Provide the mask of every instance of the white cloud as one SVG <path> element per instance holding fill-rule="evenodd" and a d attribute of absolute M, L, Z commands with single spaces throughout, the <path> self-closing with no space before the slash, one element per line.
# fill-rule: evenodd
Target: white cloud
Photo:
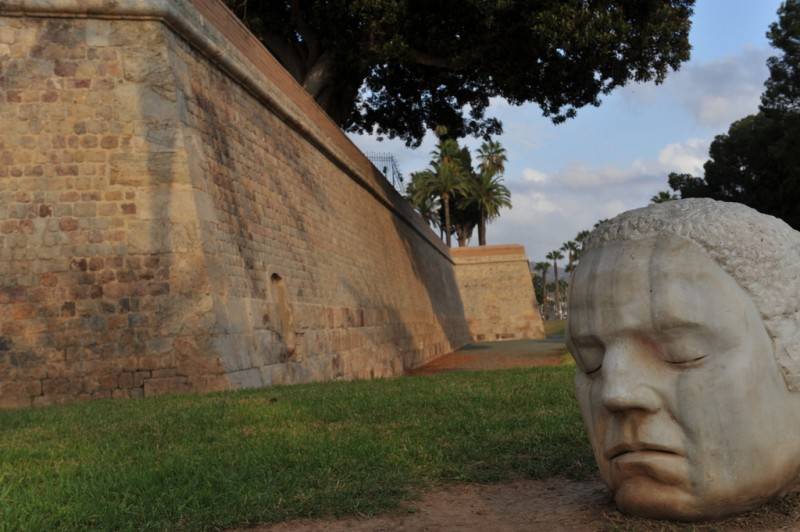
<path fill-rule="evenodd" d="M 684 65 L 680 71 L 671 74 L 661 86 L 657 86 L 653 83 L 631 85 L 621 91 L 624 96 L 640 103 L 672 106 L 676 103 L 689 112 L 699 125 L 716 129 L 725 128 L 732 122 L 757 111 L 763 84 L 768 75 L 766 60 L 771 54 L 769 49 L 763 48 L 745 47 L 737 54 L 702 63 L 690 62 Z"/>
<path fill-rule="evenodd" d="M 563 210 L 544 193 L 530 190 L 526 191 L 522 191 L 512 196 L 513 208 L 503 214 L 513 223 L 530 223 L 539 221 L 544 217 Z"/>
<path fill-rule="evenodd" d="M 628 167 L 621 167 L 609 165 L 601 167 L 596 167 L 580 162 L 571 163 L 557 173 L 555 179 L 574 189 L 587 188 L 594 188 L 622 184 L 637 178 L 644 174 L 652 173 L 645 163 L 637 160 L 632 162 Z"/>
<path fill-rule="evenodd" d="M 591 228 L 598 220 L 615 216 L 622 212 L 647 205 L 651 197 L 659 191 L 668 189 L 667 176 L 670 172 L 687 172 L 702 176 L 702 165 L 706 159 L 709 140 L 691 138 L 681 142 L 671 143 L 656 151 L 651 158 L 635 160 L 626 165 L 610 165 L 600 166 L 578 161 L 572 162 L 552 173 L 546 173 L 535 168 L 525 168 L 520 179 L 507 181 L 512 194 L 513 210 L 503 212 L 499 219 L 489 226 L 487 236 L 489 243 L 524 243 L 530 260 L 540 260 L 548 251 L 558 248 L 564 242 L 574 238 L 579 231 Z"/>
<path fill-rule="evenodd" d="M 668 172 L 672 171 L 682 173 L 688 173 L 696 176 L 703 174 L 703 166 L 708 157 L 709 141 L 702 139 L 693 138 L 681 143 L 675 143 L 667 145 L 659 152 L 658 159 L 660 165 Z"/>
<path fill-rule="evenodd" d="M 526 182 L 540 184 L 546 183 L 549 179 L 549 176 L 545 173 L 535 169 L 531 168 L 525 168 L 522 173 L 522 180 Z"/>

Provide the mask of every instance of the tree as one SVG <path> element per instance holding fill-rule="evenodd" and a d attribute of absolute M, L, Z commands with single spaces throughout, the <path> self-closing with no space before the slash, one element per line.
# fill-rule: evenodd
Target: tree
<path fill-rule="evenodd" d="M 770 73 L 769 77 L 765 83 L 765 91 L 762 96 L 761 110 L 767 112 L 773 111 L 782 112 L 800 112 L 800 0 L 787 0 L 778 8 L 778 21 L 770 25 L 767 36 L 773 47 L 782 51 L 784 55 L 770 57 L 767 62 Z"/>
<path fill-rule="evenodd" d="M 800 102 L 800 0 L 787 0 L 779 9 L 777 22 L 771 25 L 768 36 L 773 46 L 781 51 L 782 55 L 768 59 L 770 73 L 762 99 L 760 112 L 732 123 L 727 133 L 716 136 L 709 149 L 709 159 L 704 166 L 704 177 L 672 173 L 668 177 L 669 186 L 683 198 L 704 197 L 743 203 L 764 213 L 781 218 L 796 229 L 800 228 Z"/>
<path fill-rule="evenodd" d="M 497 141 L 488 140 L 482 143 L 478 151 L 478 158 L 480 162 L 479 167 L 481 173 L 492 176 L 503 175 L 505 168 L 505 164 L 507 161 L 506 149 Z"/>
<path fill-rule="evenodd" d="M 571 240 L 566 242 L 562 245 L 561 250 L 567 253 L 568 265 L 566 268 L 566 272 L 572 272 L 575 261 L 576 262 L 579 249 L 578 245 L 576 241 Z"/>
<path fill-rule="evenodd" d="M 454 198 L 451 198 L 451 214 L 454 231 L 456 235 L 459 247 L 463 247 L 467 246 L 475 228 L 478 224 L 480 213 L 477 205 L 468 201 L 472 178 L 466 182 L 465 192 L 456 194 Z"/>
<path fill-rule="evenodd" d="M 418 203 L 422 201 L 422 196 L 433 196 L 437 197 L 444 214 L 444 220 L 443 227 L 447 246 L 451 247 L 451 200 L 456 194 L 464 191 L 466 187 L 464 171 L 459 155 L 460 149 L 455 139 L 440 138 L 431 163 L 432 169 L 415 173 L 418 177 L 418 182 L 416 192 L 418 196 L 413 202 Z"/>
<path fill-rule="evenodd" d="M 534 270 L 541 272 L 541 277 L 542 281 L 541 286 L 541 294 L 537 294 L 541 305 L 546 306 L 547 293 L 546 286 L 547 272 L 550 266 L 550 263 L 545 261 L 535 262 Z"/>
<path fill-rule="evenodd" d="M 478 227 L 479 241 L 480 246 L 486 246 L 486 223 L 498 217 L 500 209 L 504 207 L 511 208 L 510 192 L 508 188 L 502 184 L 502 179 L 497 176 L 490 176 L 485 173 L 480 173 L 472 182 L 467 194 L 467 201 L 471 204 L 478 206 L 479 223 Z"/>
<path fill-rule="evenodd" d="M 601 96 L 630 81 L 663 80 L 670 69 L 675 70 L 689 58 L 689 28 L 694 0 L 603 0 L 559 2 L 460 0 L 425 2 L 406 0 L 225 0 L 230 8 L 289 72 L 339 125 L 350 132 L 370 132 L 404 139 L 408 145 L 419 145 L 427 129 L 439 124 L 447 125 L 454 136 L 488 136 L 503 131 L 499 120 L 485 115 L 491 98 L 502 97 L 515 105 L 533 101 L 556 123 L 575 116 L 577 109 L 587 105 L 599 105 Z"/>
<path fill-rule="evenodd" d="M 743 203 L 760 211 L 780 218 L 796 229 L 800 229 L 800 139 L 800 113 L 790 113 L 771 116 L 762 112 L 745 118 L 732 124 L 727 134 L 718 135 L 710 146 L 709 159 L 704 166 L 705 178 L 699 178 L 684 174 L 670 174 L 669 183 L 673 189 L 680 192 L 682 198 L 695 197 L 708 197 L 720 200 Z"/>
<path fill-rule="evenodd" d="M 576 236 L 574 240 L 578 245 L 578 249 L 576 255 L 576 260 L 580 260 L 580 258 L 583 252 L 585 247 L 585 243 L 588 238 L 590 234 L 590 230 L 581 230 Z"/>
<path fill-rule="evenodd" d="M 506 186 L 502 184 L 501 176 L 504 171 L 507 158 L 504 148 L 497 141 L 487 141 L 482 144 L 478 151 L 479 170 L 473 179 L 467 193 L 467 203 L 476 205 L 478 209 L 478 215 L 479 245 L 486 246 L 486 223 L 497 217 L 500 209 L 504 207 L 511 208 L 510 192 Z"/>
<path fill-rule="evenodd" d="M 498 216 L 502 207 L 511 207 L 510 192 L 503 184 L 499 176 L 489 177 L 487 173 L 501 171 L 505 160 L 504 149 L 497 143 L 492 143 L 491 150 L 487 149 L 487 142 L 483 147 L 481 165 L 482 171 L 476 172 L 472 167 L 472 158 L 468 148 L 459 146 L 455 139 L 447 138 L 447 128 L 436 128 L 439 141 L 428 170 L 413 173 L 407 192 L 407 196 L 420 213 L 427 212 L 440 217 L 439 224 L 449 247 L 452 233 L 456 235 L 459 247 L 467 245 L 475 227 L 479 227 L 479 243 L 485 246 L 485 224 Z M 433 201 L 438 201 L 440 208 L 434 212 L 429 205 Z M 489 160 L 493 166 L 489 167 Z"/>
<path fill-rule="evenodd" d="M 479 224 L 480 218 L 480 211 L 479 206 L 470 201 L 470 197 L 474 181 L 478 178 L 472 166 L 472 157 L 468 147 L 462 147 L 456 156 L 460 162 L 463 174 L 464 186 L 460 191 L 451 198 L 451 215 L 454 229 L 458 242 L 459 247 L 463 247 L 467 246 L 475 228 Z"/>
<path fill-rule="evenodd" d="M 406 198 L 419 213 L 425 221 L 435 229 L 441 227 L 439 211 L 437 206 L 435 197 L 427 193 L 426 184 L 432 177 L 429 171 L 413 172 L 410 177 L 410 181 L 406 189 Z"/>
<path fill-rule="evenodd" d="M 563 259 L 564 257 L 560 250 L 554 250 L 549 253 L 546 256 L 547 259 L 552 260 L 553 264 L 554 271 L 555 295 L 555 304 L 557 316 L 561 316 L 560 297 L 558 279 L 558 266 L 557 261 Z"/>
<path fill-rule="evenodd" d="M 656 204 L 674 200 L 679 198 L 678 195 L 670 193 L 669 191 L 660 191 L 655 195 L 651 197 L 650 202 L 652 204 Z"/>

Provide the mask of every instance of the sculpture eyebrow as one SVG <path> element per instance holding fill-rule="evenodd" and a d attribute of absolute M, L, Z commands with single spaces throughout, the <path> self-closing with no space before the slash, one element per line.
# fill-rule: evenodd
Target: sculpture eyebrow
<path fill-rule="evenodd" d="M 653 327 L 656 331 L 663 332 L 667 332 L 675 330 L 679 330 L 702 329 L 706 328 L 706 324 L 679 316 L 663 316 L 659 317 L 653 316 Z"/>

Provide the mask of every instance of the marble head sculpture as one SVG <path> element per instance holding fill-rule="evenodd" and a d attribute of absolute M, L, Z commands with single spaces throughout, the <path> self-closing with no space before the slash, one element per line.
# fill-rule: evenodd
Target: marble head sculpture
<path fill-rule="evenodd" d="M 577 363 L 576 394 L 600 472 L 621 511 L 646 517 L 685 520 L 714 518 L 749 509 L 794 486 L 800 471 L 800 234 L 783 222 L 739 204 L 688 198 L 629 211 L 603 224 L 592 233 L 570 284 L 568 346 Z"/>

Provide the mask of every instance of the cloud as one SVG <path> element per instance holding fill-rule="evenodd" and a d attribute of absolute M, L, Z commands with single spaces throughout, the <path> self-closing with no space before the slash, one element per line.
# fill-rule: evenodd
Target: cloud
<path fill-rule="evenodd" d="M 707 159 L 709 141 L 705 139 L 691 138 L 685 141 L 668 144 L 659 150 L 656 158 L 647 160 L 636 159 L 627 165 L 605 165 L 599 166 L 580 161 L 570 162 L 555 173 L 549 174 L 533 168 L 525 168 L 519 181 L 526 185 L 551 185 L 563 187 L 573 191 L 584 189 L 594 190 L 611 186 L 618 187 L 629 185 L 633 182 L 652 181 L 666 182 L 666 177 L 670 172 L 689 173 L 696 175 L 702 175 L 704 163 Z"/>
<path fill-rule="evenodd" d="M 548 175 L 543 172 L 532 168 L 525 168 L 522 173 L 522 180 L 526 182 L 533 183 L 541 184 L 547 182 L 549 179 Z"/>
<path fill-rule="evenodd" d="M 696 176 L 703 174 L 703 166 L 708 158 L 709 141 L 702 139 L 693 138 L 681 143 L 675 143 L 667 145 L 659 152 L 658 159 L 659 164 L 667 171 L 672 171 L 680 173 L 688 173 Z"/>
<path fill-rule="evenodd" d="M 623 184 L 646 175 L 656 173 L 646 163 L 636 160 L 626 167 L 620 167 L 612 165 L 607 165 L 600 167 L 596 167 L 580 162 L 574 162 L 569 164 L 557 173 L 555 179 L 573 189 L 594 188 Z"/>
<path fill-rule="evenodd" d="M 702 165 L 706 159 L 709 139 L 690 138 L 683 141 L 668 144 L 655 151 L 652 157 L 635 160 L 623 165 L 595 165 L 580 161 L 574 161 L 553 172 L 546 172 L 530 167 L 524 168 L 519 175 L 508 175 L 507 184 L 511 190 L 513 209 L 502 212 L 500 217 L 488 227 L 487 237 L 490 244 L 507 243 L 524 243 L 530 260 L 541 260 L 548 251 L 560 247 L 563 242 L 574 238 L 579 231 L 591 228 L 598 220 L 612 217 L 622 212 L 647 205 L 651 197 L 659 191 L 668 189 L 667 176 L 670 172 L 687 172 L 702 176 Z"/>
<path fill-rule="evenodd" d="M 765 60 L 771 55 L 770 49 L 748 47 L 735 54 L 712 61 L 702 62 L 689 62 L 680 70 L 670 75 L 660 87 L 652 83 L 631 85 L 621 91 L 625 97 L 641 104 L 672 105 L 676 103 L 689 113 L 699 125 L 716 129 L 726 128 L 731 122 L 757 111 L 764 82 L 769 75 Z"/>

